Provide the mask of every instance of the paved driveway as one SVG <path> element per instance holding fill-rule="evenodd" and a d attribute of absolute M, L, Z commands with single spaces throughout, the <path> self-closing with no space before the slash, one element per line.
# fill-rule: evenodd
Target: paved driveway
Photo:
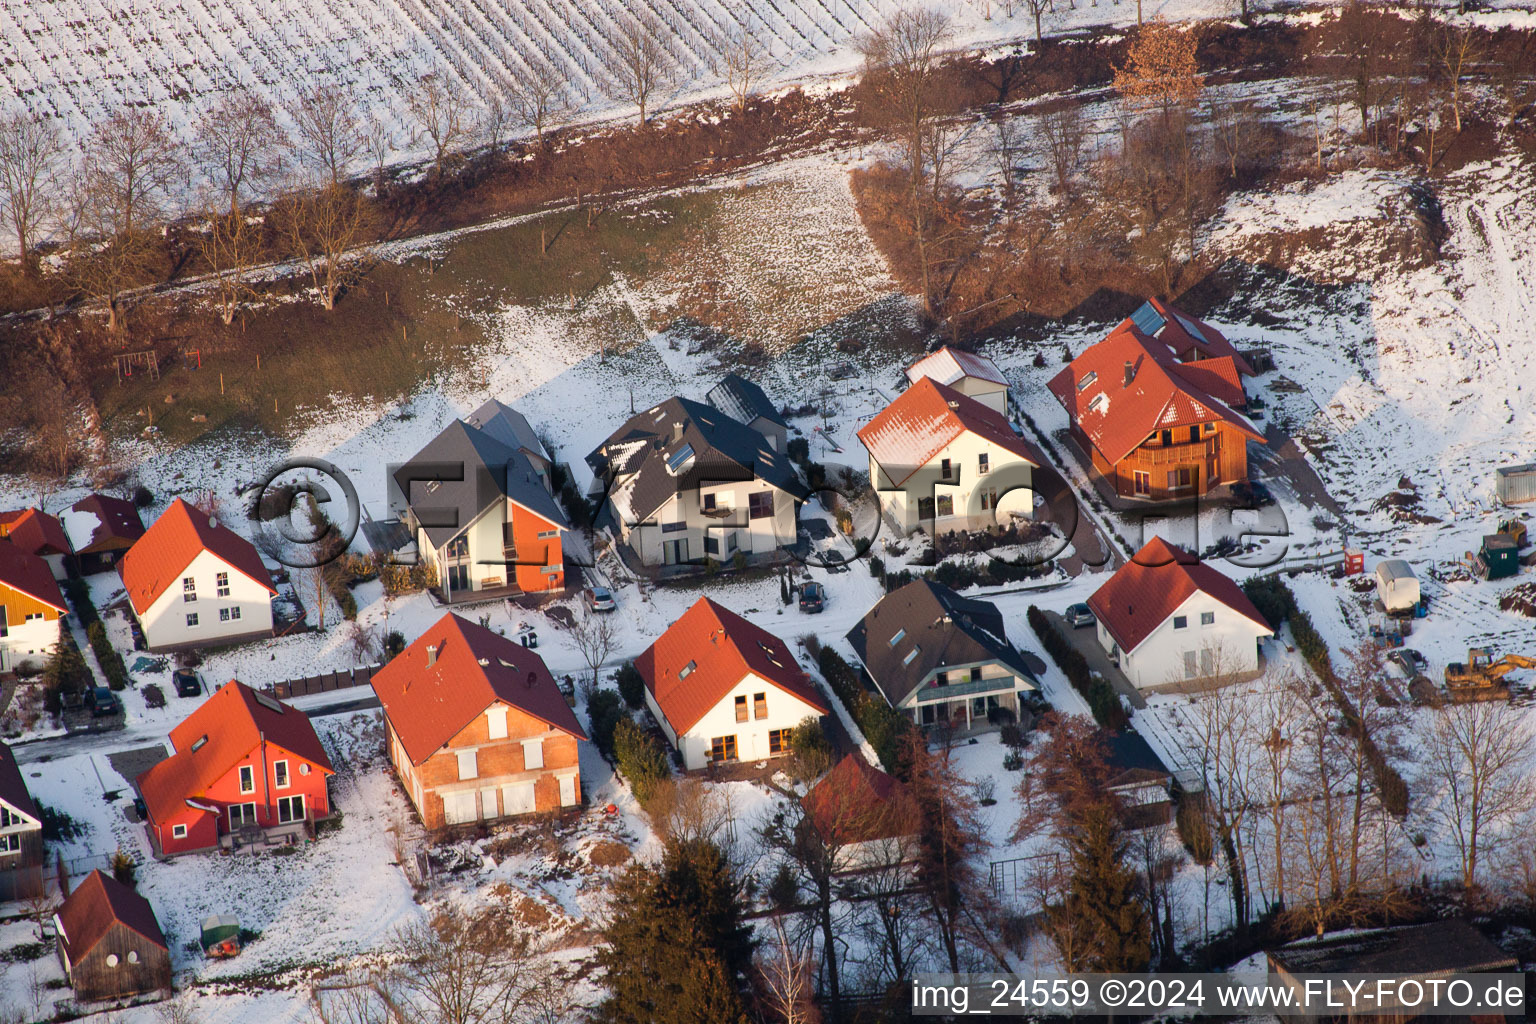
<path fill-rule="evenodd" d="M 1096 629 L 1089 627 L 1075 629 L 1068 625 L 1061 615 L 1053 611 L 1045 611 L 1047 617 L 1085 658 L 1091 671 L 1097 672 L 1110 682 L 1116 693 L 1128 698 L 1133 707 L 1139 710 L 1147 706 L 1145 698 L 1129 681 L 1120 670 L 1110 662 L 1108 655 L 1097 639 Z"/>

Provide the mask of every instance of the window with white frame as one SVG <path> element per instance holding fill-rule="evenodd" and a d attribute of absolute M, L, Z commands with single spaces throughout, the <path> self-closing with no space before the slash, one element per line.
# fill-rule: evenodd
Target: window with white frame
<path fill-rule="evenodd" d="M 1185 651 L 1183 656 L 1185 675 L 1186 679 L 1192 679 L 1197 678 L 1198 672 L 1197 653 L 1194 651 Z"/>
<path fill-rule="evenodd" d="M 228 572 L 221 572 L 216 574 L 216 593 L 219 598 L 228 598 L 231 592 Z"/>
<path fill-rule="evenodd" d="M 183 578 L 183 600 L 188 603 L 195 602 L 197 598 L 195 578 L 189 576 Z"/>
<path fill-rule="evenodd" d="M 199 615 L 196 613 L 190 613 L 186 615 L 186 626 L 193 629 L 199 625 Z"/>
<path fill-rule="evenodd" d="M 1215 665 L 1214 652 L 1209 648 L 1203 648 L 1200 652 L 1200 671 L 1203 676 L 1210 676 L 1214 674 L 1215 670 Z"/>
<path fill-rule="evenodd" d="M 1187 616 L 1180 615 L 1173 617 L 1173 628 L 1176 630 L 1181 630 L 1187 628 L 1188 622 Z"/>
<path fill-rule="evenodd" d="M 531 739 L 522 741 L 524 760 L 524 770 L 530 770 L 544 767 L 543 750 L 543 739 Z"/>
<path fill-rule="evenodd" d="M 254 774 L 254 767 L 250 765 L 241 765 L 238 770 L 240 791 L 243 794 L 254 793 L 255 789 Z"/>
<path fill-rule="evenodd" d="M 172 837 L 178 839 L 183 839 L 187 837 L 188 831 L 188 826 L 184 824 L 177 824 L 172 827 Z"/>
<path fill-rule="evenodd" d="M 1215 615 L 1214 611 L 1206 611 L 1201 613 L 1200 618 L 1200 622 L 1201 626 L 1209 626 L 1215 624 Z"/>
<path fill-rule="evenodd" d="M 0 836 L 0 854 L 15 853 L 20 851 L 20 835 L 15 833 Z"/>
<path fill-rule="evenodd" d="M 460 780 L 474 779 L 478 777 L 476 750 L 465 750 L 457 752 L 458 776 Z"/>
<path fill-rule="evenodd" d="M 489 739 L 497 739 L 508 738 L 508 709 L 504 707 L 492 707 L 487 710 L 488 734 Z"/>
<path fill-rule="evenodd" d="M 278 815 L 280 824 L 305 820 L 305 806 L 303 794 L 280 798 L 278 802 Z"/>
<path fill-rule="evenodd" d="M 287 759 L 273 761 L 273 765 L 274 783 L 275 787 L 281 789 L 286 788 L 290 785 L 291 781 L 289 773 Z"/>

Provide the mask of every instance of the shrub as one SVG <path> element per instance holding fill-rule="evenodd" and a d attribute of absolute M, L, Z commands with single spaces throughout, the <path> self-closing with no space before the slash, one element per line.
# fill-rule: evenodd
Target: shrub
<path fill-rule="evenodd" d="M 877 556 L 871 555 L 867 561 L 869 571 L 871 576 L 876 579 L 882 579 L 885 575 L 885 568 L 883 560 Z"/>
<path fill-rule="evenodd" d="M 613 735 L 613 747 L 618 769 L 629 781 L 637 798 L 643 805 L 656 793 L 658 785 L 670 777 L 671 769 L 666 752 L 652 734 L 640 727 L 629 716 L 619 719 Z"/>
<path fill-rule="evenodd" d="M 1116 730 L 1124 728 L 1127 723 L 1126 715 L 1112 686 L 1103 678 L 1093 676 L 1084 657 L 1046 617 L 1037 606 L 1031 605 L 1027 611 L 1027 621 L 1038 637 L 1046 651 L 1062 670 L 1075 689 L 1085 698 L 1096 721 L 1105 728 Z"/>
<path fill-rule="evenodd" d="M 644 705 L 645 686 L 643 678 L 632 662 L 626 661 L 619 669 L 617 675 L 617 683 L 619 692 L 626 704 L 633 709 L 639 709 Z"/>
<path fill-rule="evenodd" d="M 1242 590 L 1273 629 L 1278 629 L 1295 611 L 1293 597 L 1289 589 L 1278 576 L 1250 578 L 1242 584 Z"/>
<path fill-rule="evenodd" d="M 831 767 L 833 750 L 820 721 L 814 718 L 807 718 L 792 730 L 789 739 L 789 744 L 798 777 L 804 780 L 816 778 L 824 773 Z"/>
<path fill-rule="evenodd" d="M 808 439 L 802 437 L 790 438 L 786 450 L 788 458 L 792 461 L 803 466 L 809 461 L 809 446 Z"/>
<path fill-rule="evenodd" d="M 614 755 L 614 734 L 620 720 L 628 717 L 623 710 L 620 695 L 612 690 L 600 690 L 591 696 L 587 706 L 590 734 L 593 742 L 604 756 L 611 759 Z"/>
<path fill-rule="evenodd" d="M 904 738 L 914 726 L 906 715 L 890 707 L 883 697 L 865 693 L 860 696 L 853 709 L 853 716 L 865 738 L 874 749 L 886 771 L 898 775 L 903 775 L 905 767 L 901 754 Z"/>
<path fill-rule="evenodd" d="M 136 864 L 132 856 L 120 848 L 111 855 L 109 862 L 114 879 L 121 884 L 130 888 L 134 887 L 135 883 Z"/>
<path fill-rule="evenodd" d="M 384 650 L 387 658 L 393 658 L 404 650 L 407 645 L 404 635 L 399 630 L 391 630 L 385 639 Z"/>
<path fill-rule="evenodd" d="M 103 623 L 99 619 L 91 622 L 87 629 L 87 636 L 91 647 L 111 689 L 115 691 L 121 691 L 127 687 L 129 679 L 126 667 L 120 654 L 110 643 L 107 637 Z"/>
<path fill-rule="evenodd" d="M 38 811 L 41 827 L 42 838 L 46 841 L 55 842 L 69 842 L 83 835 L 86 829 L 67 813 L 38 802 L 34 801 Z"/>
<path fill-rule="evenodd" d="M 154 500 L 153 494 L 148 488 L 141 485 L 135 488 L 133 495 L 133 504 L 138 508 L 146 508 L 153 504 Z"/>
<path fill-rule="evenodd" d="M 747 565 L 747 554 L 739 549 L 733 556 L 732 561 L 734 569 L 739 572 L 744 570 Z"/>
<path fill-rule="evenodd" d="M 1198 798 L 1185 795 L 1179 799 L 1176 821 L 1180 839 L 1194 861 L 1204 866 L 1211 865 L 1214 853 L 1214 836 Z"/>

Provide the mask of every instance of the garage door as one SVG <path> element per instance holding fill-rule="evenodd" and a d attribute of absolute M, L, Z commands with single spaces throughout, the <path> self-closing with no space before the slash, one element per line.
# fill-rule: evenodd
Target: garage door
<path fill-rule="evenodd" d="M 503 790 L 503 801 L 506 814 L 510 815 L 531 813 L 536 809 L 535 796 L 535 784 L 531 782 L 504 785 Z"/>
<path fill-rule="evenodd" d="M 444 805 L 445 819 L 448 824 L 458 824 L 476 821 L 476 794 L 474 790 L 463 791 L 444 794 Z"/>

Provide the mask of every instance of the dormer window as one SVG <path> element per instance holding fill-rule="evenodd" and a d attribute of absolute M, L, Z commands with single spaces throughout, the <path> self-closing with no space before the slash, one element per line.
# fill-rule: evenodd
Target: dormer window
<path fill-rule="evenodd" d="M 1089 401 L 1088 410 L 1091 413 L 1099 413 L 1103 412 L 1107 404 L 1107 400 L 1104 392 L 1099 392 Z"/>
<path fill-rule="evenodd" d="M 680 680 L 685 679 L 695 671 L 696 667 L 696 661 L 691 660 L 679 670 L 678 676 Z"/>

